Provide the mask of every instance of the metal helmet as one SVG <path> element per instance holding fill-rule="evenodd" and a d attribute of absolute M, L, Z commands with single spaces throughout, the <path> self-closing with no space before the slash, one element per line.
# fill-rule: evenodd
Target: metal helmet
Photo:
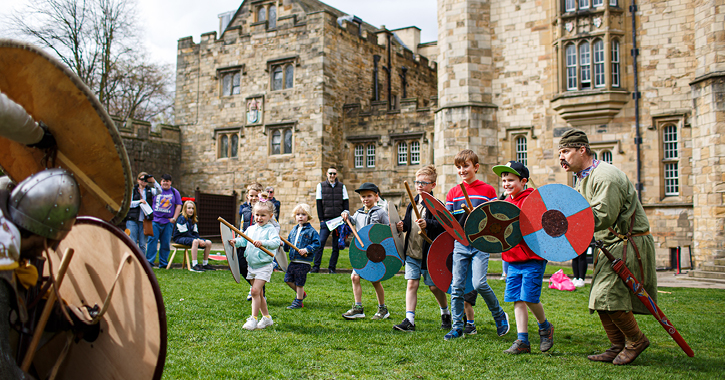
<path fill-rule="evenodd" d="M 38 235 L 55 240 L 62 240 L 70 231 L 73 226 L 80 207 L 80 192 L 78 184 L 71 174 L 65 170 L 55 168 L 39 172 L 27 178 L 15 187 L 11 193 L 10 200 L 8 207 L 10 218 L 16 225 Z"/>

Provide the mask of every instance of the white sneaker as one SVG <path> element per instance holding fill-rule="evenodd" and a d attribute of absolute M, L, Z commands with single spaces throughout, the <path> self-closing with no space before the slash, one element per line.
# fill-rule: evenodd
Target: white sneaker
<path fill-rule="evenodd" d="M 573 283 L 577 288 L 582 287 L 586 284 L 585 283 L 584 279 L 578 278 L 579 279 L 574 279 Z"/>
<path fill-rule="evenodd" d="M 271 317 L 262 317 L 258 324 L 256 326 L 257 329 L 263 329 L 269 326 L 272 326 L 274 322 L 273 321 Z"/>
<path fill-rule="evenodd" d="M 250 330 L 254 330 L 257 328 L 258 324 L 257 320 L 255 317 L 251 316 L 246 320 L 246 322 L 243 326 L 244 329 Z"/>

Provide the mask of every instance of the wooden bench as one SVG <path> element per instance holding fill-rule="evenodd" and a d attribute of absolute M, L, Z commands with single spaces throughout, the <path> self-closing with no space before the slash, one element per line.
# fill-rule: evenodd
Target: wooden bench
<path fill-rule="evenodd" d="M 184 249 L 184 255 L 182 258 L 182 269 L 185 265 L 189 271 L 191 270 L 190 259 L 189 261 L 188 251 L 192 247 L 184 245 L 171 242 L 171 245 L 174 249 L 173 253 L 170 258 L 168 263 L 166 269 L 170 269 L 178 249 Z"/>

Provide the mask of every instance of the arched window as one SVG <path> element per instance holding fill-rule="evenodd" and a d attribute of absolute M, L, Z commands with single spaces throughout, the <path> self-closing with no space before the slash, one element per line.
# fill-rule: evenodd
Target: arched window
<path fill-rule="evenodd" d="M 257 17 L 257 22 L 261 22 L 266 21 L 266 10 L 264 7 L 260 7 L 258 10 Z"/>
<path fill-rule="evenodd" d="M 228 136 L 226 135 L 222 135 L 221 138 L 220 154 L 220 158 L 227 158 L 228 156 L 229 142 Z"/>
<path fill-rule="evenodd" d="M 281 131 L 279 130 L 275 130 L 272 135 L 271 148 L 271 154 L 274 155 L 280 154 L 281 136 Z"/>
<path fill-rule="evenodd" d="M 397 161 L 398 165 L 407 165 L 408 161 L 408 156 L 407 143 L 403 141 L 402 141 L 398 143 L 398 157 Z"/>
<path fill-rule="evenodd" d="M 620 60 L 619 41 L 615 39 L 611 43 L 611 60 L 612 82 L 612 87 L 620 87 Z"/>
<path fill-rule="evenodd" d="M 603 87 L 605 84 L 604 61 L 605 61 L 604 50 L 604 42 L 600 39 L 596 39 L 593 44 L 594 66 L 594 87 Z"/>
<path fill-rule="evenodd" d="M 278 66 L 276 68 L 275 66 L 273 73 L 272 86 L 272 90 L 279 90 L 283 89 L 283 72 L 282 67 Z"/>
<path fill-rule="evenodd" d="M 285 84 L 284 88 L 286 89 L 288 88 L 292 88 L 294 83 L 294 68 L 292 64 L 288 64 L 285 68 L 285 73 L 284 78 Z"/>
<path fill-rule="evenodd" d="M 231 151 L 230 157 L 237 157 L 238 155 L 238 139 L 239 139 L 237 134 L 233 134 L 231 137 L 230 149 Z"/>
<path fill-rule="evenodd" d="M 376 166 L 375 165 L 375 145 L 370 143 L 367 147 L 367 167 L 371 168 Z"/>
<path fill-rule="evenodd" d="M 587 89 L 591 88 L 591 67 L 590 48 L 590 43 L 585 41 L 580 44 L 579 47 L 580 70 L 581 76 L 581 89 Z"/>
<path fill-rule="evenodd" d="M 269 23 L 268 27 L 271 28 L 276 28 L 276 22 L 277 16 L 276 11 L 277 13 L 276 6 L 272 4 L 269 8 Z"/>
<path fill-rule="evenodd" d="M 613 161 L 612 156 L 612 152 L 608 150 L 605 150 L 601 152 L 601 161 L 608 162 L 606 163 L 612 164 Z"/>
<path fill-rule="evenodd" d="M 355 168 L 363 168 L 365 163 L 365 151 L 364 153 L 365 148 L 363 144 L 359 144 L 355 146 L 354 153 L 354 162 Z"/>
<path fill-rule="evenodd" d="M 566 64 L 567 90 L 578 90 L 577 77 L 577 56 L 576 47 L 573 43 L 566 46 Z"/>
<path fill-rule="evenodd" d="M 525 136 L 520 136 L 515 139 L 516 149 L 516 161 L 520 162 L 526 166 L 527 166 L 527 140 Z"/>
<path fill-rule="evenodd" d="M 292 130 L 287 128 L 284 132 L 284 149 L 283 153 L 287 154 L 292 153 Z"/>
<path fill-rule="evenodd" d="M 412 141 L 410 144 L 410 164 L 412 165 L 419 164 L 420 162 L 420 142 L 418 141 Z"/>
<path fill-rule="evenodd" d="M 665 187 L 665 196 L 675 196 L 679 195 L 679 143 L 677 125 L 669 124 L 663 128 L 662 134 L 663 148 L 664 181 Z"/>

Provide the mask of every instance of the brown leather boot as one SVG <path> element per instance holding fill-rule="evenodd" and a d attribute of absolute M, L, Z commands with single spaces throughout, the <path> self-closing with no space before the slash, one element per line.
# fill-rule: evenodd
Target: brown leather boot
<path fill-rule="evenodd" d="M 590 355 L 589 354 L 588 359 L 592 361 L 605 362 L 613 362 L 620 352 L 622 352 L 624 348 L 624 345 L 614 345 L 614 344 L 602 354 Z"/>
<path fill-rule="evenodd" d="M 624 348 L 617 356 L 613 361 L 613 365 L 624 365 L 629 364 L 635 360 L 639 355 L 642 352 L 651 344 L 647 337 L 643 335 L 641 339 L 636 342 L 632 342 L 628 341 Z"/>

